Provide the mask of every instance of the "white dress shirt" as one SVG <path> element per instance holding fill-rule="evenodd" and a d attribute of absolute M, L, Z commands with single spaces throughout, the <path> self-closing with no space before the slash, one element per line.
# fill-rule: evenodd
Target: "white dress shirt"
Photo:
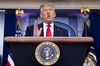
<path fill-rule="evenodd" d="M 44 34 L 44 37 L 46 37 L 46 33 L 47 27 L 48 24 L 44 22 L 43 23 L 43 28 L 44 32 L 43 30 Z M 52 35 L 53 38 L 54 30 L 54 23 L 49 24 L 52 26 L 50 28 Z"/>

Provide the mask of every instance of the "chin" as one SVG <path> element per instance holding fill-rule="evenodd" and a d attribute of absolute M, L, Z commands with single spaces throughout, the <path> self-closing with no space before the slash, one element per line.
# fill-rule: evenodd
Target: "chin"
<path fill-rule="evenodd" d="M 47 19 L 48 22 L 52 22 L 54 20 L 50 19 Z"/>
<path fill-rule="evenodd" d="M 54 21 L 50 20 L 47 20 L 48 23 L 52 23 Z"/>

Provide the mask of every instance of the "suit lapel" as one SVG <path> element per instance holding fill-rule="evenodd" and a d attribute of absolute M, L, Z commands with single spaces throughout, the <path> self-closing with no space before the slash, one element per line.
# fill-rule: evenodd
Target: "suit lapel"
<path fill-rule="evenodd" d="M 60 30 L 55 24 L 54 26 L 54 36 L 59 36 L 59 30 Z"/>

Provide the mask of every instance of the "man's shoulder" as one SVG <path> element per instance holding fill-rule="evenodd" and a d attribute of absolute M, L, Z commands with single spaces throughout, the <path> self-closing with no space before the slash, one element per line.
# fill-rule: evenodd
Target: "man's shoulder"
<path fill-rule="evenodd" d="M 61 27 L 55 25 L 55 28 L 58 29 L 62 30 L 63 31 L 69 31 Z"/>
<path fill-rule="evenodd" d="M 65 29 L 61 27 L 55 25 L 55 31 L 59 33 L 60 34 L 62 35 L 60 36 L 68 36 L 68 30 Z"/>
<path fill-rule="evenodd" d="M 26 28 L 33 28 L 34 26 L 35 25 L 30 25 Z"/>

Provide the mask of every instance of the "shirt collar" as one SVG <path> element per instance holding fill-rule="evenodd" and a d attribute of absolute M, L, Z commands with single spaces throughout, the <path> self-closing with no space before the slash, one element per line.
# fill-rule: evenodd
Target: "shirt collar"
<path fill-rule="evenodd" d="M 43 24 L 46 28 L 48 24 L 44 22 L 43 21 Z M 51 25 L 52 28 L 54 25 L 54 23 L 49 24 Z"/>

